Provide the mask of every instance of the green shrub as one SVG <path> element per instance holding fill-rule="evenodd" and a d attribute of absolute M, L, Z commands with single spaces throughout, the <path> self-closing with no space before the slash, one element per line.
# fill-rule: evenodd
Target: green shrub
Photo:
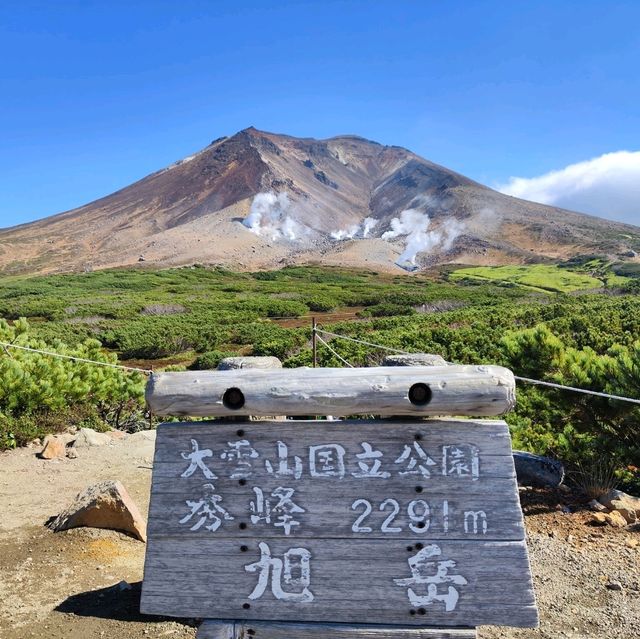
<path fill-rule="evenodd" d="M 205 370 L 216 369 L 220 361 L 225 358 L 236 355 L 233 353 L 215 350 L 206 352 L 198 356 L 193 363 L 189 366 L 189 370 Z"/>

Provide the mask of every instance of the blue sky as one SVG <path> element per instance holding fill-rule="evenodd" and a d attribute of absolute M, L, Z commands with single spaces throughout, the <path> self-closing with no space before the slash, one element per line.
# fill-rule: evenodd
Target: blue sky
<path fill-rule="evenodd" d="M 207 145 L 211 140 L 252 125 L 260 129 L 318 138 L 351 132 L 388 144 L 399 144 L 481 182 L 531 196 L 531 183 L 512 185 L 510 177 L 532 178 L 617 151 L 640 151 L 640 2 L 606 2 L 376 1 L 167 2 L 3 1 L 0 7 L 0 226 L 9 226 L 72 208 L 107 194 Z M 631 153 L 629 192 L 621 211 L 592 211 L 636 223 L 633 186 L 640 183 L 640 154 Z"/>

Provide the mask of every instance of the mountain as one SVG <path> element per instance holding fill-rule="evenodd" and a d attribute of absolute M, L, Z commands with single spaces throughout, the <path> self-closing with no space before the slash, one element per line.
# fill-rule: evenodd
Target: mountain
<path fill-rule="evenodd" d="M 201 263 L 243 270 L 278 267 L 286 264 L 319 263 L 393 270 L 400 265 L 408 269 L 437 263 L 498 264 L 562 258 L 593 252 L 612 254 L 626 253 L 640 244 L 640 228 L 508 197 L 400 147 L 383 145 L 349 134 L 321 140 L 268 133 L 250 127 L 230 137 L 219 138 L 199 152 L 110 195 L 76 209 L 21 226 L 0 230 L 0 273 L 9 274 L 78 271 L 139 264 L 159 266 Z"/>

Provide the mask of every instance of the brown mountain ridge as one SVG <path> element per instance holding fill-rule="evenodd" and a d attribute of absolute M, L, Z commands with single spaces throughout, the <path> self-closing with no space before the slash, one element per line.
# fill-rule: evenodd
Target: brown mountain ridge
<path fill-rule="evenodd" d="M 397 270 L 396 261 L 408 268 L 448 262 L 471 264 L 520 263 L 594 252 L 612 254 L 625 253 L 640 243 L 640 228 L 506 196 L 398 146 L 385 146 L 350 134 L 321 140 L 263 132 L 251 127 L 229 137 L 219 138 L 200 151 L 103 198 L 76 209 L 21 226 L 0 230 L 0 272 L 6 274 L 64 272 L 136 265 L 164 266 L 200 263 L 242 270 L 271 268 L 289 264 L 327 264 Z"/>

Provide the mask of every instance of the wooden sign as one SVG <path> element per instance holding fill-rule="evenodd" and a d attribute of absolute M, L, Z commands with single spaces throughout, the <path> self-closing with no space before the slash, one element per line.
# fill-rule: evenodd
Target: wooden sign
<path fill-rule="evenodd" d="M 148 531 L 148 543 L 141 603 L 142 613 L 237 620 L 273 620 L 454 627 L 484 625 L 536 626 L 537 617 L 507 425 L 503 421 L 437 420 L 227 422 L 169 423 L 158 427 Z"/>

